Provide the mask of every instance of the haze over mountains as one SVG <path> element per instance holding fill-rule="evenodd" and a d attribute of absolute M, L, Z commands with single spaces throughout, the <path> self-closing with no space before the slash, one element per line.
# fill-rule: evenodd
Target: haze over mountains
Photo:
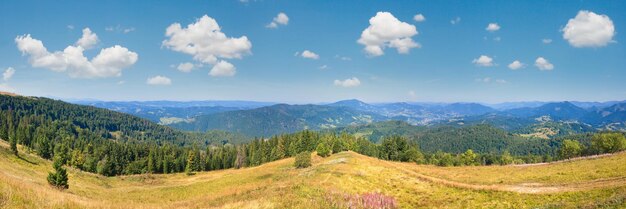
<path fill-rule="evenodd" d="M 194 131 L 223 130 L 253 136 L 269 136 L 277 134 L 294 132 L 305 129 L 318 130 L 370 124 L 383 121 L 403 121 L 411 125 L 426 126 L 448 125 L 455 126 L 478 124 L 489 124 L 510 131 L 526 134 L 535 134 L 539 130 L 550 132 L 558 132 L 547 135 L 559 135 L 558 130 L 575 133 L 599 130 L 625 130 L 626 102 L 513 102 L 488 105 L 476 103 L 409 103 L 405 102 L 369 104 L 355 99 L 326 104 L 311 104 L 301 105 L 279 104 L 268 102 L 234 101 L 195 101 L 187 102 L 165 101 L 127 102 L 79 101 L 74 103 L 85 104 L 131 114 L 180 129 Z"/>

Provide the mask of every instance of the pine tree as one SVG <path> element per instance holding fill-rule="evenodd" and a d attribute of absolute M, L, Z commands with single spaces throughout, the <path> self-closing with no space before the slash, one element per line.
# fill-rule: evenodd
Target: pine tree
<path fill-rule="evenodd" d="M 157 166 L 154 151 L 153 149 L 150 149 L 149 156 L 148 154 L 147 169 L 148 173 L 156 173 L 157 169 Z"/>
<path fill-rule="evenodd" d="M 58 158 L 55 158 L 53 166 L 55 171 L 54 173 L 50 172 L 47 178 L 49 184 L 59 189 L 67 189 L 69 188 L 67 172 L 65 168 L 63 168 L 62 160 Z"/>
<path fill-rule="evenodd" d="M 9 139 L 10 144 L 10 148 L 13 154 L 17 156 L 18 156 L 17 141 L 15 137 L 11 137 L 11 135 Z"/>
<path fill-rule="evenodd" d="M 193 151 L 189 151 L 188 154 L 186 166 L 185 171 L 187 175 L 193 175 L 194 167 L 194 163 L 195 155 Z"/>

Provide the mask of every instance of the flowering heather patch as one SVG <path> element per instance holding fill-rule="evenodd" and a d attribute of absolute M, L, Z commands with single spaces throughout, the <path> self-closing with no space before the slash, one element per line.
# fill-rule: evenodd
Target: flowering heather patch
<path fill-rule="evenodd" d="M 353 195 L 349 194 L 343 194 L 332 192 L 326 195 L 326 200 L 334 207 L 340 208 L 359 209 L 392 209 L 398 207 L 395 198 L 376 192 L 372 193 L 356 194 Z"/>

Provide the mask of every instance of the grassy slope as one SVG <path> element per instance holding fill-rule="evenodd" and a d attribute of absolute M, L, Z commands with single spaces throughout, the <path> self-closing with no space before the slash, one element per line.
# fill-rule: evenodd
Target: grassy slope
<path fill-rule="evenodd" d="M 205 172 L 190 176 L 184 174 L 127 176 L 107 178 L 70 169 L 70 189 L 62 193 L 48 186 L 45 179 L 51 165 L 49 161 L 22 153 L 22 159 L 16 158 L 8 151 L 6 143 L 2 142 L 0 148 L 0 207 L 15 208 L 199 208 L 216 207 L 239 208 L 332 208 L 332 200 L 345 194 L 359 194 L 371 192 L 378 192 L 394 197 L 402 208 L 455 208 L 459 207 L 480 208 L 509 208 L 595 206 L 625 207 L 626 189 L 625 172 L 626 153 L 600 158 L 547 165 L 522 167 L 506 166 L 444 168 L 382 161 L 350 152 L 339 153 L 327 158 L 313 157 L 313 167 L 305 169 L 292 168 L 293 159 L 286 159 L 252 168 Z"/>

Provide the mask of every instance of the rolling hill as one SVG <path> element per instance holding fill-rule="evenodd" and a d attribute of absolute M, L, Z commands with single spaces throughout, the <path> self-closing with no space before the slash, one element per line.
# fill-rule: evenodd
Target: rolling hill
<path fill-rule="evenodd" d="M 339 208 L 356 207 L 372 200 L 384 201 L 386 206 L 393 206 L 401 208 L 535 208 L 626 208 L 626 167 L 622 166 L 626 156 L 624 152 L 602 157 L 547 164 L 529 165 L 451 167 L 439 167 L 384 161 L 350 152 L 337 153 L 327 158 L 313 157 L 313 166 L 305 169 L 294 169 L 293 157 L 250 168 L 203 172 L 190 176 L 181 174 L 119 176 L 107 178 L 69 168 L 70 188 L 65 191 L 59 191 L 49 186 L 44 180 L 51 167 L 51 162 L 31 155 L 23 155 L 22 159 L 13 156 L 5 143 L 0 143 L 0 207 L 5 208 Z"/>
<path fill-rule="evenodd" d="M 284 133 L 290 133 L 306 129 L 317 130 L 327 128 L 332 128 L 351 125 L 365 124 L 381 120 L 384 118 L 374 113 L 365 112 L 345 107 L 339 107 L 319 105 L 295 105 L 279 104 L 276 105 L 249 110 L 232 111 L 212 114 L 195 117 L 192 121 L 188 121 L 170 124 L 170 126 L 184 130 L 195 131 L 220 130 L 245 134 L 249 136 L 269 136 Z"/>

